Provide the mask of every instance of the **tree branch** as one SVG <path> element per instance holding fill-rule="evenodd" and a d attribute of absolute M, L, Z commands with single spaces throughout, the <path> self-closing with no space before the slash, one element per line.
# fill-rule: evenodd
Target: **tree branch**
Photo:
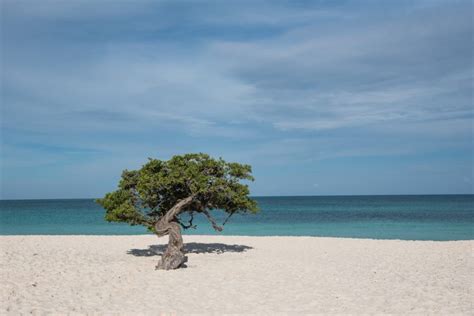
<path fill-rule="evenodd" d="M 230 218 L 234 213 L 235 212 L 231 212 L 226 218 L 223 223 L 222 226 L 224 226 Z"/>
<path fill-rule="evenodd" d="M 207 210 L 203 210 L 202 212 L 203 212 L 211 223 L 214 229 L 217 231 L 221 232 L 224 229 L 218 225 L 217 225 L 216 221 L 212 217 Z"/>
<path fill-rule="evenodd" d="M 160 221 L 167 222 L 171 222 L 175 217 L 177 215 L 181 212 L 183 208 L 192 202 L 195 196 L 194 194 L 181 200 L 172 207 L 163 217 Z"/>
<path fill-rule="evenodd" d="M 183 224 L 179 218 L 178 221 L 179 223 L 183 229 L 196 228 L 196 225 L 193 225 L 194 213 L 192 212 L 190 212 L 190 218 L 187 225 Z"/>

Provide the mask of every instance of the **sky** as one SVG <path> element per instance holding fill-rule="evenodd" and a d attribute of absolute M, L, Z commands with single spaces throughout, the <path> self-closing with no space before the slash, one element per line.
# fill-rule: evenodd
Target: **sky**
<path fill-rule="evenodd" d="M 249 185 L 253 195 L 474 194 L 473 91 L 473 3 L 469 1 L 221 1 L 1 0 L 1 199 L 71 198 L 95 198 L 115 189 L 123 169 L 138 169 L 149 157 L 163 159 L 189 152 L 202 152 L 231 161 L 251 164 L 256 181 Z"/>

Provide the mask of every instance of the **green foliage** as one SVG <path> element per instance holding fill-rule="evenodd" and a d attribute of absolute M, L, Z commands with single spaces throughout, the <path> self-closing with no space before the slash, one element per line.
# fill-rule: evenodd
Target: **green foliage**
<path fill-rule="evenodd" d="M 254 180 L 251 174 L 251 166 L 237 163 L 229 163 L 220 158 L 216 160 L 205 153 L 178 155 L 166 161 L 150 159 L 140 170 L 124 171 L 117 190 L 106 194 L 104 198 L 96 200 L 106 211 L 105 219 L 109 221 L 124 222 L 134 225 L 144 225 L 153 231 L 153 225 L 180 200 L 192 196 L 192 202 L 184 206 L 181 212 L 198 213 L 216 209 L 226 212 L 230 215 L 241 212 L 249 212 L 254 213 L 258 211 L 256 202 L 249 198 L 249 190 L 247 185 L 239 183 L 243 180 Z M 179 216 L 174 219 L 179 222 Z"/>

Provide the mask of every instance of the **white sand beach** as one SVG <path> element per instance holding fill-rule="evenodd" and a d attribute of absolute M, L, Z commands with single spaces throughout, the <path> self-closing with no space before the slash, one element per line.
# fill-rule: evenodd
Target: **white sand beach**
<path fill-rule="evenodd" d="M 154 267 L 167 239 L 151 236 L 1 236 L 1 291 L 0 314 L 90 313 L 149 314 L 309 314 L 326 313 L 455 314 L 472 315 L 474 274 L 473 241 L 442 242 L 296 237 L 187 236 L 183 238 L 189 252 L 188 268 L 171 271 L 155 271 Z"/>

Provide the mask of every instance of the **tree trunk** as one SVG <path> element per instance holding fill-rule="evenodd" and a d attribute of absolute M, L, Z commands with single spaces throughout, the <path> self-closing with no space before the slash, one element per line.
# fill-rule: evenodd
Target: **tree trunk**
<path fill-rule="evenodd" d="M 187 263 L 187 258 L 183 251 L 184 246 L 180 226 L 177 222 L 161 223 L 159 222 L 156 226 L 160 225 L 160 229 L 165 229 L 169 235 L 169 240 L 167 248 L 163 254 L 156 267 L 156 269 L 168 270 L 180 268 L 186 261 Z"/>
<path fill-rule="evenodd" d="M 190 197 L 183 199 L 174 206 L 155 224 L 155 230 L 158 237 L 169 235 L 169 240 L 167 248 L 163 254 L 156 267 L 156 269 L 160 269 L 167 270 L 180 268 L 188 260 L 183 251 L 184 247 L 180 225 L 174 221 L 175 216 L 189 203 L 191 202 L 194 197 L 190 195 Z"/>

